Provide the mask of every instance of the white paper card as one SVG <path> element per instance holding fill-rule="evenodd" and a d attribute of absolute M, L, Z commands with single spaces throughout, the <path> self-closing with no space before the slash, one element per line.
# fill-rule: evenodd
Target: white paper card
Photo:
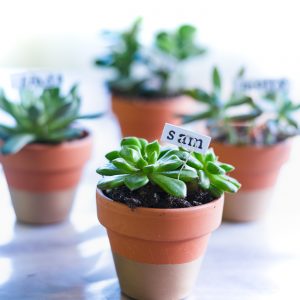
<path fill-rule="evenodd" d="M 267 79 L 247 80 L 238 80 L 235 87 L 237 91 L 245 91 L 256 90 L 268 92 L 286 91 L 287 92 L 289 88 L 289 82 L 286 78 L 283 78 L 279 79 Z"/>
<path fill-rule="evenodd" d="M 11 75 L 11 81 L 12 87 L 17 89 L 34 88 L 46 88 L 57 87 L 61 85 L 62 81 L 63 78 L 61 74 L 57 73 L 41 72 L 22 72 L 24 73 L 20 73 Z"/>
<path fill-rule="evenodd" d="M 163 132 L 161 137 L 161 141 L 170 143 L 175 145 L 180 146 L 188 150 L 205 154 L 208 149 L 211 139 L 211 137 L 204 135 L 199 134 L 168 123 L 166 123 L 164 127 Z"/>

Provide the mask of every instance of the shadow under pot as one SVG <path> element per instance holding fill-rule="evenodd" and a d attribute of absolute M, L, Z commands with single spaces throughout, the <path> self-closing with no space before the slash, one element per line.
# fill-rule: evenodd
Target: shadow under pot
<path fill-rule="evenodd" d="M 190 208 L 167 209 L 149 208 L 140 208 L 132 209 L 123 204 L 114 201 L 106 197 L 101 191 L 96 190 L 98 218 L 101 224 L 106 227 L 110 243 L 116 269 L 122 292 L 132 298 L 150 300 L 182 299 L 189 295 L 196 281 L 200 265 L 204 255 L 211 232 L 218 228 L 221 222 L 223 206 L 223 197 L 206 204 Z"/>
<path fill-rule="evenodd" d="M 92 144 L 91 137 L 88 132 L 85 137 L 76 140 L 64 142 L 56 145 L 38 144 L 32 144 L 25 146 L 22 150 L 15 154 L 4 156 L 0 154 L 0 160 L 3 166 L 17 220 L 24 223 L 35 224 L 44 224 L 57 223 L 66 219 L 71 209 L 77 185 L 80 179 L 82 170 L 84 165 L 90 156 Z"/>
<path fill-rule="evenodd" d="M 240 146 L 224 144 L 213 142 L 212 146 L 221 161 L 225 161 L 235 166 L 237 168 L 230 174 L 242 184 L 240 191 L 235 194 L 226 194 L 225 199 L 223 218 L 225 220 L 237 222 L 244 222 L 257 220 L 264 216 L 268 208 L 281 167 L 289 158 L 291 146 L 291 141 L 286 141 L 270 146 Z"/>
<path fill-rule="evenodd" d="M 123 136 L 137 136 L 151 141 L 156 139 L 160 139 L 163 128 L 165 123 L 170 123 L 176 125 L 181 124 L 181 119 L 177 116 L 180 114 L 191 114 L 196 106 L 195 102 L 187 96 L 179 96 L 167 98 L 135 98 L 125 97 L 118 94 L 112 94 L 112 110 L 117 117 L 120 125 Z"/>

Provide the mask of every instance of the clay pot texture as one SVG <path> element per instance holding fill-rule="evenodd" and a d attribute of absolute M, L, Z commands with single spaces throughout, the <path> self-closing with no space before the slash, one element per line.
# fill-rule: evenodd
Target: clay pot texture
<path fill-rule="evenodd" d="M 78 183 L 80 179 L 82 168 L 90 156 L 92 143 L 89 133 L 87 136 L 81 139 L 61 143 L 57 145 L 37 144 L 32 144 L 25 146 L 22 150 L 15 154 L 4 156 L 0 154 L 0 159 L 4 170 L 16 215 L 18 221 L 26 223 L 37 224 L 45 224 L 61 222 L 67 217 L 71 209 L 74 195 Z"/>
<path fill-rule="evenodd" d="M 236 169 L 230 174 L 242 184 L 242 187 L 237 194 L 227 194 L 225 198 L 224 211 L 224 219 L 231 221 L 253 221 L 262 217 L 266 211 L 273 192 L 273 188 L 276 183 L 280 169 L 284 163 L 288 160 L 291 147 L 291 141 L 285 141 L 272 146 L 240 146 L 230 145 L 213 142 L 212 146 L 219 160 L 234 165 Z"/>
<path fill-rule="evenodd" d="M 223 206 L 223 197 L 204 205 L 190 208 L 170 209 L 163 209 L 141 208 L 131 209 L 125 205 L 111 200 L 105 196 L 99 189 L 96 194 L 98 219 L 102 225 L 106 227 L 122 292 L 135 299 L 151 300 L 182 299 L 189 295 L 195 283 L 201 262 L 204 255 L 211 232 L 218 228 L 221 222 Z"/>
<path fill-rule="evenodd" d="M 114 113 L 118 118 L 123 136 L 135 136 L 144 138 L 150 141 L 161 138 L 162 131 L 165 123 L 170 123 L 178 126 L 181 123 L 180 118 L 176 115 L 180 114 L 191 113 L 196 105 L 194 101 L 187 96 L 179 96 L 171 98 L 154 99 L 140 98 L 128 98 L 120 96 L 121 95 L 112 94 L 112 109 Z"/>

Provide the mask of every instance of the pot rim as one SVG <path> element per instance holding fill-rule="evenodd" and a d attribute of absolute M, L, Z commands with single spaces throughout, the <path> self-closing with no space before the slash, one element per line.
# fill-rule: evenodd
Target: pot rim
<path fill-rule="evenodd" d="M 41 151 L 55 148 L 56 149 L 68 148 L 79 147 L 84 144 L 91 141 L 92 137 L 91 131 L 85 128 L 84 127 L 85 136 L 72 140 L 63 141 L 63 142 L 55 144 L 39 143 L 33 143 L 25 146 L 22 150 L 33 151 Z"/>
<path fill-rule="evenodd" d="M 125 204 L 115 201 L 104 194 L 103 191 L 98 188 L 97 187 L 96 192 L 98 194 L 107 201 L 109 201 L 109 203 L 113 203 L 116 209 L 126 212 L 130 211 L 137 210 L 144 215 L 149 215 L 149 216 L 153 215 L 170 214 L 170 213 L 176 216 L 181 215 L 188 213 L 192 214 L 211 207 L 215 206 L 215 204 L 223 199 L 224 199 L 224 193 L 218 198 L 208 203 L 196 206 L 184 208 L 156 208 L 138 207 L 133 209 L 129 207 Z"/>
<path fill-rule="evenodd" d="M 116 93 L 111 92 L 112 97 L 112 101 L 132 102 L 151 103 L 157 103 L 173 101 L 178 101 L 182 98 L 187 96 L 183 94 L 172 95 L 166 96 L 149 97 L 141 96 L 129 96 Z"/>

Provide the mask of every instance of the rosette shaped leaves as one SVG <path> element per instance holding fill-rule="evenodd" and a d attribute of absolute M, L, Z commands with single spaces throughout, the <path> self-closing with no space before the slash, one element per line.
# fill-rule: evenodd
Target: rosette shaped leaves
<path fill-rule="evenodd" d="M 3 154 L 12 154 L 19 151 L 28 144 L 35 143 L 45 143 L 47 144 L 58 143 L 83 137 L 86 132 L 85 129 L 74 125 L 77 120 L 82 119 L 91 119 L 100 117 L 103 113 L 98 113 L 83 115 L 80 114 L 81 99 L 78 93 L 78 87 L 76 84 L 72 86 L 67 94 L 63 95 L 59 87 L 49 87 L 42 89 L 20 89 L 20 102 L 11 101 L 7 98 L 0 87 L 0 109 L 12 118 L 14 125 L 7 125 L 0 123 L 0 138 L 3 142 L 0 152 Z"/>
<path fill-rule="evenodd" d="M 237 180 L 227 175 L 227 173 L 232 171 L 235 169 L 232 165 L 220 162 L 212 149 L 210 149 L 204 154 L 194 152 L 190 153 L 182 148 L 176 150 L 175 149 L 171 152 L 167 152 L 164 156 L 174 155 L 178 156 L 187 166 L 195 170 L 197 174 L 197 179 L 199 187 L 203 190 L 208 190 L 216 197 L 220 197 L 224 192 L 235 193 L 238 191 L 241 185 Z"/>
<path fill-rule="evenodd" d="M 183 198 L 187 196 L 187 188 L 185 183 L 190 181 L 197 180 L 198 176 L 196 170 L 184 164 L 180 157 L 174 153 L 174 150 L 170 149 L 162 151 L 161 147 L 157 141 L 149 142 L 144 139 L 133 137 L 126 137 L 121 142 L 121 149 L 117 151 L 111 151 L 105 157 L 110 161 L 102 168 L 97 169 L 97 173 L 104 176 L 98 183 L 98 188 L 105 190 L 112 189 L 124 185 L 131 190 L 135 190 L 140 188 L 151 182 L 157 185 L 167 193 L 176 197 Z"/>

